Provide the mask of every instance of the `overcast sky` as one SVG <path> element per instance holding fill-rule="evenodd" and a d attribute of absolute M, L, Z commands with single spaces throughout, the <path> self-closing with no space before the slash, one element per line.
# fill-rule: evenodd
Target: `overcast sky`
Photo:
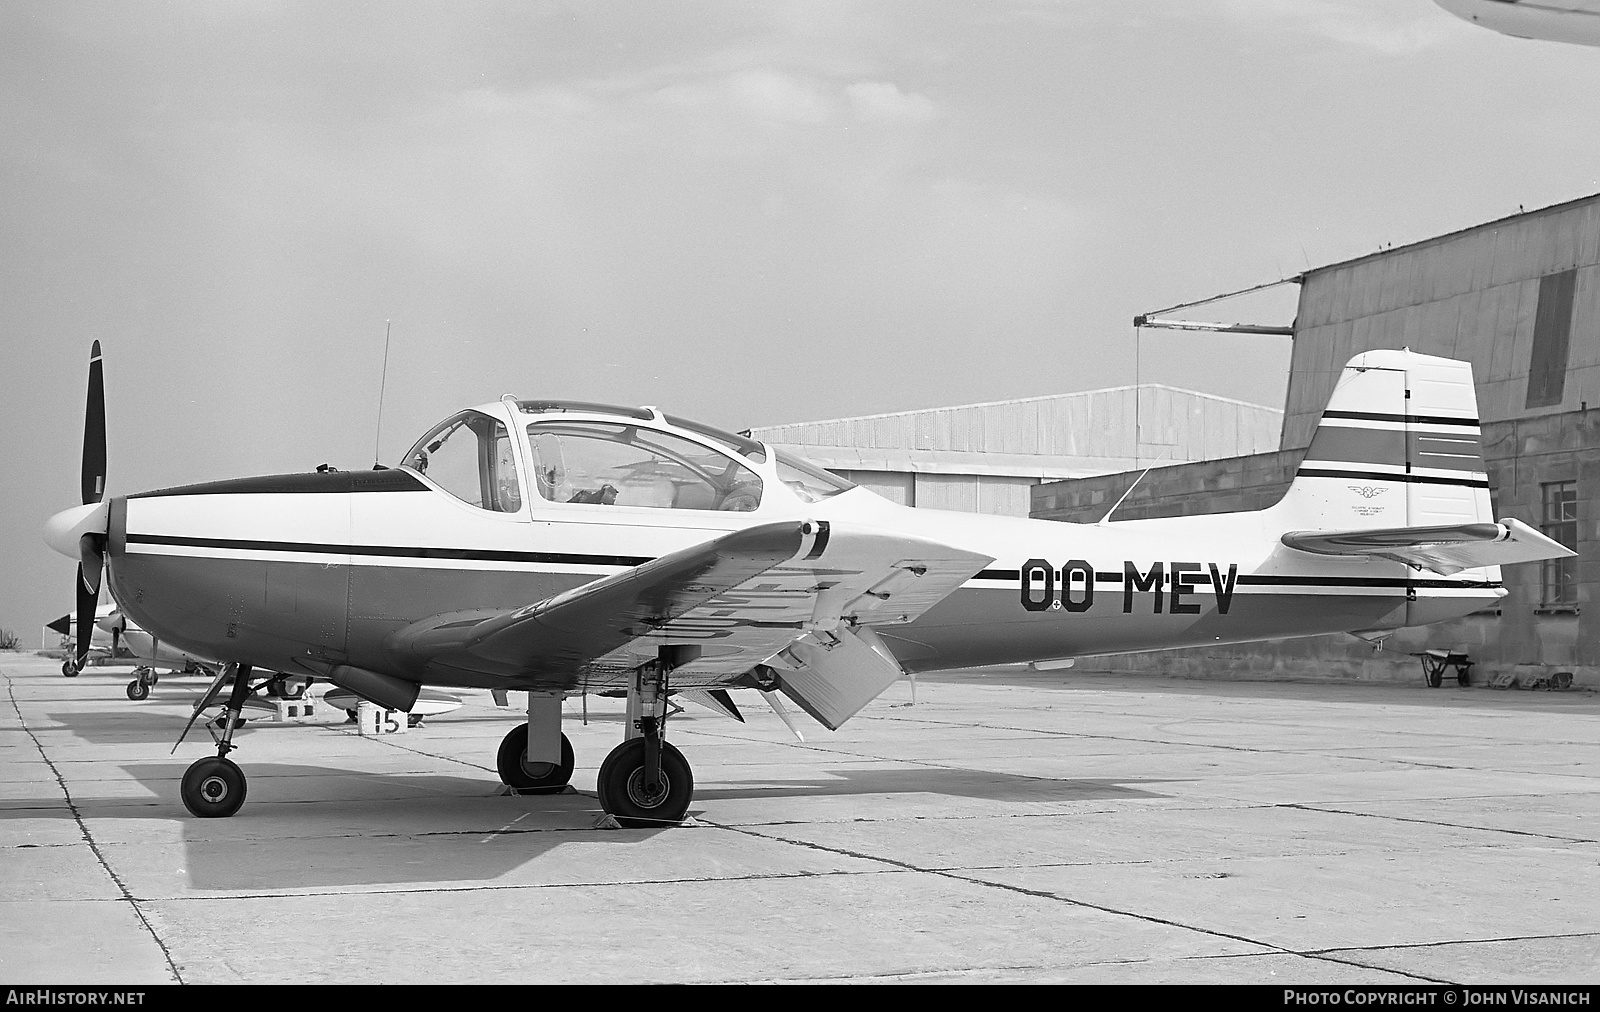
<path fill-rule="evenodd" d="M 1463 23 L 1426 0 L 1082 0 L 1078 2 L 630 3 L 6 2 L 0 8 L 0 420 L 11 441 L 0 526 L 0 623 L 36 645 L 39 625 L 70 608 L 73 565 L 41 545 L 42 520 L 75 501 L 89 342 L 105 345 L 112 494 L 207 479 L 372 463 L 386 319 L 393 327 L 380 453 L 391 460 L 437 418 L 504 393 L 652 404 L 729 428 L 1098 388 L 1135 381 L 1131 316 L 1598 191 L 1600 50 L 1513 39 Z M 1282 407 L 1287 340 L 1144 332 L 1141 378 Z M 1193 314 L 1288 324 L 1295 290 L 1262 302 Z"/>

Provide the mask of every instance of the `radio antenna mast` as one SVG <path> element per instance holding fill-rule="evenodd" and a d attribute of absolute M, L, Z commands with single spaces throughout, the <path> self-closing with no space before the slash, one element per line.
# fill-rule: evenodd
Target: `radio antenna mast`
<path fill-rule="evenodd" d="M 392 321 L 386 320 L 384 357 L 380 381 L 380 396 L 377 415 L 377 431 L 375 435 L 374 460 L 374 469 L 378 469 L 380 465 L 380 447 L 383 406 L 386 387 L 387 361 L 389 356 L 390 337 Z"/>

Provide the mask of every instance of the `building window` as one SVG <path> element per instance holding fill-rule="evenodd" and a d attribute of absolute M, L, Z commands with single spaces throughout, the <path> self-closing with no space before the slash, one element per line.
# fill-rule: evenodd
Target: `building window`
<path fill-rule="evenodd" d="M 1572 481 L 1542 484 L 1543 514 L 1542 532 L 1568 549 L 1577 550 L 1577 483 Z M 1546 606 L 1565 606 L 1577 604 L 1577 558 L 1554 559 L 1543 562 L 1542 603 Z"/>
<path fill-rule="evenodd" d="M 1569 340 L 1573 311 L 1576 271 L 1570 270 L 1541 277 L 1530 360 L 1525 409 L 1560 405 L 1564 395 L 1564 382 L 1568 365 Z"/>

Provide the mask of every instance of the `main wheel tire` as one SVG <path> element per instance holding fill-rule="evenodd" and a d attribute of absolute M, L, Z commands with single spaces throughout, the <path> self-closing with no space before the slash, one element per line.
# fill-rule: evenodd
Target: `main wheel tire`
<path fill-rule="evenodd" d="M 134 701 L 141 701 L 147 698 L 150 692 L 150 687 L 143 681 L 139 679 L 134 679 L 128 683 L 126 690 L 127 698 Z"/>
<path fill-rule="evenodd" d="M 561 734 L 561 761 L 559 765 L 547 763 L 529 763 L 526 759 L 528 732 L 527 723 L 520 723 L 509 732 L 502 741 L 497 754 L 497 768 L 503 783 L 521 792 L 540 794 L 558 793 L 568 785 L 575 766 L 575 754 L 566 734 Z"/>
<path fill-rule="evenodd" d="M 237 765 L 225 758 L 209 757 L 197 761 L 188 768 L 182 780 L 181 795 L 184 804 L 190 813 L 199 818 L 231 817 L 242 806 L 247 792 L 246 778 Z"/>
<path fill-rule="evenodd" d="M 642 737 L 626 741 L 613 750 L 602 764 L 597 781 L 598 795 L 603 809 L 626 828 L 654 828 L 683 822 L 693 797 L 693 777 L 688 763 L 679 750 L 663 741 L 660 750 L 660 790 L 652 796 L 644 790 L 645 742 Z"/>

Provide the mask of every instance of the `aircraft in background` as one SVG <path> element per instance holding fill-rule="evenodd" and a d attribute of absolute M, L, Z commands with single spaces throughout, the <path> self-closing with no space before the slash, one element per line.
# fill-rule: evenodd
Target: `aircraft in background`
<path fill-rule="evenodd" d="M 159 679 L 158 670 L 211 673 L 217 665 L 165 643 L 130 621 L 115 602 L 97 604 L 90 630 L 89 652 L 81 657 L 76 650 L 72 614 L 67 614 L 47 624 L 47 628 L 62 634 L 64 644 L 71 643 L 73 648 L 62 664 L 62 675 L 76 678 L 91 659 L 132 661 L 136 666 L 126 693 L 131 700 L 143 700 Z"/>
<path fill-rule="evenodd" d="M 147 699 L 151 688 L 158 684 L 161 671 L 214 677 L 219 664 L 173 647 L 133 623 L 115 602 L 111 601 L 97 606 L 90 632 L 90 648 L 86 659 L 80 660 L 76 651 L 72 615 L 64 615 L 45 626 L 63 635 L 64 644 L 74 644 L 62 666 L 63 676 L 76 677 L 91 660 L 132 662 L 136 665 L 126 691 L 129 700 L 140 701 Z M 268 698 L 300 699 L 314 680 L 280 673 L 279 677 L 266 679 L 263 687 Z"/>
<path fill-rule="evenodd" d="M 1507 35 L 1529 39 L 1555 41 L 1590 46 L 1600 46 L 1600 0 L 1434 0 L 1440 7 L 1460 18 Z"/>
<path fill-rule="evenodd" d="M 560 723 L 565 695 L 625 692 L 624 739 L 599 766 L 600 806 L 623 826 L 679 823 L 692 803 L 691 766 L 666 737 L 669 693 L 683 693 L 739 717 L 727 689 L 744 686 L 787 697 L 828 728 L 837 728 L 904 673 L 1427 624 L 1473 613 L 1505 595 L 1498 566 L 1576 554 L 1516 520 L 1493 520 L 1470 364 L 1401 351 L 1368 351 L 1347 364 L 1291 487 L 1279 504 L 1254 512 L 1082 524 L 905 508 L 762 443 L 648 408 L 512 398 L 457 412 L 424 434 L 395 466 L 218 481 L 106 499 L 103 387 L 98 342 L 91 363 L 82 478 L 83 502 L 47 522 L 46 541 L 79 562 L 79 631 L 104 575 L 130 619 L 180 649 L 224 662 L 208 696 L 231 681 L 215 755 L 195 761 L 182 778 L 181 799 L 196 817 L 231 816 L 245 800 L 246 777 L 228 757 L 241 710 L 267 670 L 327 681 L 386 708 L 410 711 L 424 686 L 527 691 L 527 717 L 503 738 L 496 761 L 503 782 L 526 793 L 561 791 L 576 762 Z"/>

